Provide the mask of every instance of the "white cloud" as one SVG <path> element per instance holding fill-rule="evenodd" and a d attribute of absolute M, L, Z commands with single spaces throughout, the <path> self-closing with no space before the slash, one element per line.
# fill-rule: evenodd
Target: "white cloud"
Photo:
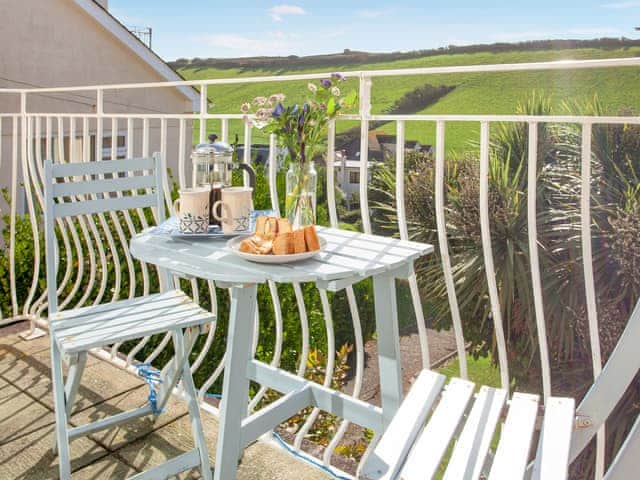
<path fill-rule="evenodd" d="M 623 2 L 619 2 L 603 4 L 602 7 L 606 8 L 615 9 L 623 9 L 636 8 L 640 7 L 640 1 L 621 1 Z"/>
<path fill-rule="evenodd" d="M 216 57 L 234 56 L 239 57 L 249 56 L 274 55 L 281 55 L 288 54 L 293 50 L 296 45 L 296 35 L 291 35 L 278 31 L 260 35 L 256 37 L 231 33 L 207 34 L 195 36 L 193 39 L 197 42 L 200 42 L 216 49 L 216 52 L 211 52 L 211 56 Z"/>
<path fill-rule="evenodd" d="M 269 9 L 268 12 L 272 19 L 277 22 L 283 22 L 284 16 L 293 15 L 305 15 L 308 13 L 301 7 L 296 5 L 282 4 L 281 5 L 277 5 Z"/>

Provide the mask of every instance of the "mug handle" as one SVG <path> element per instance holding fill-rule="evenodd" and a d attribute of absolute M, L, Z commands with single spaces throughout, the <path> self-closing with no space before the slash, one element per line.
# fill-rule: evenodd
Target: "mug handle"
<path fill-rule="evenodd" d="M 173 204 L 173 209 L 176 215 L 179 215 L 180 213 L 180 207 L 179 209 L 180 204 L 180 200 L 179 198 L 175 200 Z"/>
<path fill-rule="evenodd" d="M 226 223 L 230 223 L 232 219 L 231 216 L 231 209 L 229 205 L 225 203 L 221 200 L 217 200 L 214 204 L 212 208 L 212 214 L 215 219 L 222 222 Z M 222 217 L 217 214 L 218 206 L 222 206 L 222 210 L 224 210 L 224 215 Z"/>

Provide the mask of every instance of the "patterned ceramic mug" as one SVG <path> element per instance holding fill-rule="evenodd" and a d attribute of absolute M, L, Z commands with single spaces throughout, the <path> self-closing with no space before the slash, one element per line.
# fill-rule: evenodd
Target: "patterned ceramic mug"
<path fill-rule="evenodd" d="M 252 195 L 253 189 L 249 187 L 228 187 L 221 190 L 221 200 L 215 202 L 212 209 L 214 217 L 221 222 L 223 233 L 229 234 L 248 231 L 250 228 L 252 204 Z M 218 216 L 218 206 L 221 205 L 222 216 Z"/>
<path fill-rule="evenodd" d="M 174 210 L 179 220 L 179 228 L 181 233 L 207 233 L 209 222 L 209 198 L 210 188 L 187 188 L 179 190 L 179 197 L 174 203 Z"/>

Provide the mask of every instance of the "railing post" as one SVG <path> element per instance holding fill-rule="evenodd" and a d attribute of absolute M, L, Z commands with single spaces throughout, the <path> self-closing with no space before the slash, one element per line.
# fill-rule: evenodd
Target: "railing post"
<path fill-rule="evenodd" d="M 14 317 L 18 316 L 18 307 L 16 287 L 15 260 L 15 238 L 16 226 L 17 204 L 18 168 L 18 118 L 13 116 L 12 129 L 12 163 L 11 186 L 10 224 L 10 283 L 12 306 L 12 312 Z"/>
<path fill-rule="evenodd" d="M 435 181 L 434 189 L 435 197 L 435 208 L 438 243 L 445 281 L 457 351 L 459 360 L 460 376 L 464 379 L 468 379 L 468 374 L 464 334 L 455 287 L 447 237 L 445 213 L 445 185 L 444 181 L 445 173 L 445 121 L 439 120 L 436 124 L 436 140 Z"/>
<path fill-rule="evenodd" d="M 581 235 L 585 293 L 591 352 L 594 380 L 599 376 L 602 370 L 602 365 L 599 332 L 593 265 L 593 259 L 591 233 L 591 177 L 592 137 L 592 124 L 586 121 L 582 126 L 581 153 L 581 196 L 580 200 L 581 224 Z M 598 480 L 604 477 L 605 457 L 605 425 L 604 423 L 597 433 L 595 471 L 595 479 Z"/>
<path fill-rule="evenodd" d="M 230 142 L 229 141 L 228 135 L 228 127 L 229 123 L 228 122 L 228 118 L 224 118 L 222 119 L 221 120 L 221 140 L 226 143 Z"/>
<path fill-rule="evenodd" d="M 551 394 L 550 365 L 549 359 L 541 280 L 540 266 L 538 253 L 537 228 L 537 181 L 538 131 L 539 125 L 536 121 L 528 124 L 528 172 L 527 195 L 527 214 L 529 249 L 532 286 L 541 365 L 543 392 L 545 402 Z"/>
<path fill-rule="evenodd" d="M 363 225 L 364 233 L 371 234 L 371 229 L 368 200 L 368 156 L 369 140 L 368 136 L 369 130 L 369 120 L 371 113 L 371 92 L 372 80 L 363 73 L 360 75 L 359 104 L 359 113 L 361 124 L 360 165 L 360 183 L 359 188 L 361 217 Z"/>
<path fill-rule="evenodd" d="M 104 91 L 101 89 L 96 89 L 96 112 L 97 116 L 96 121 L 96 133 L 95 137 L 96 141 L 95 150 L 96 161 L 101 161 L 103 152 L 103 126 L 104 104 Z"/>
<path fill-rule="evenodd" d="M 28 155 L 29 142 L 27 110 L 27 92 L 23 91 L 20 94 L 21 137 L 21 156 L 23 173 L 24 185 L 29 213 L 35 253 L 32 283 L 26 300 L 23 306 L 22 318 L 28 319 L 30 323 L 29 330 L 21 333 L 20 337 L 26 340 L 34 339 L 45 335 L 45 332 L 37 327 L 36 320 L 29 310 L 34 296 L 40 269 L 40 264 L 39 260 L 40 256 L 37 220 L 34 207 L 32 201 L 30 179 L 27 155 Z"/>
<path fill-rule="evenodd" d="M 489 122 L 484 120 L 481 124 L 480 159 L 480 198 L 479 202 L 482 246 L 487 283 L 496 340 L 502 388 L 509 391 L 508 361 L 505 336 L 503 326 L 502 315 L 497 286 L 494 264 L 490 230 L 489 203 L 490 137 Z"/>
<path fill-rule="evenodd" d="M 206 115 L 208 112 L 207 86 L 206 84 L 205 84 L 200 84 L 200 112 L 199 139 L 199 143 L 204 143 L 206 140 Z"/>

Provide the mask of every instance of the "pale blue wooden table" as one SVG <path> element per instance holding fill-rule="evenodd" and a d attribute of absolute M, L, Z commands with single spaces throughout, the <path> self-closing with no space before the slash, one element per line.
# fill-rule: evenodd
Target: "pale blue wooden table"
<path fill-rule="evenodd" d="M 400 405 L 403 393 L 400 357 L 395 280 L 410 277 L 415 259 L 434 251 L 430 245 L 335 229 L 319 227 L 318 232 L 327 242 L 325 249 L 312 259 L 290 264 L 270 265 L 253 263 L 240 258 L 226 248 L 226 241 L 169 237 L 151 229 L 132 239 L 130 248 L 132 255 L 140 260 L 168 269 L 179 274 L 215 281 L 218 286 L 231 288 L 231 305 L 215 467 L 215 480 L 235 479 L 238 459 L 247 445 L 305 407 L 314 406 L 381 433 L 388 424 Z M 257 285 L 268 281 L 283 283 L 315 282 L 320 290 L 337 291 L 368 277 L 373 278 L 382 406 L 378 407 L 253 359 L 251 351 L 251 342 L 254 334 Z M 247 410 L 250 379 L 284 394 L 282 398 L 251 415 Z"/>

